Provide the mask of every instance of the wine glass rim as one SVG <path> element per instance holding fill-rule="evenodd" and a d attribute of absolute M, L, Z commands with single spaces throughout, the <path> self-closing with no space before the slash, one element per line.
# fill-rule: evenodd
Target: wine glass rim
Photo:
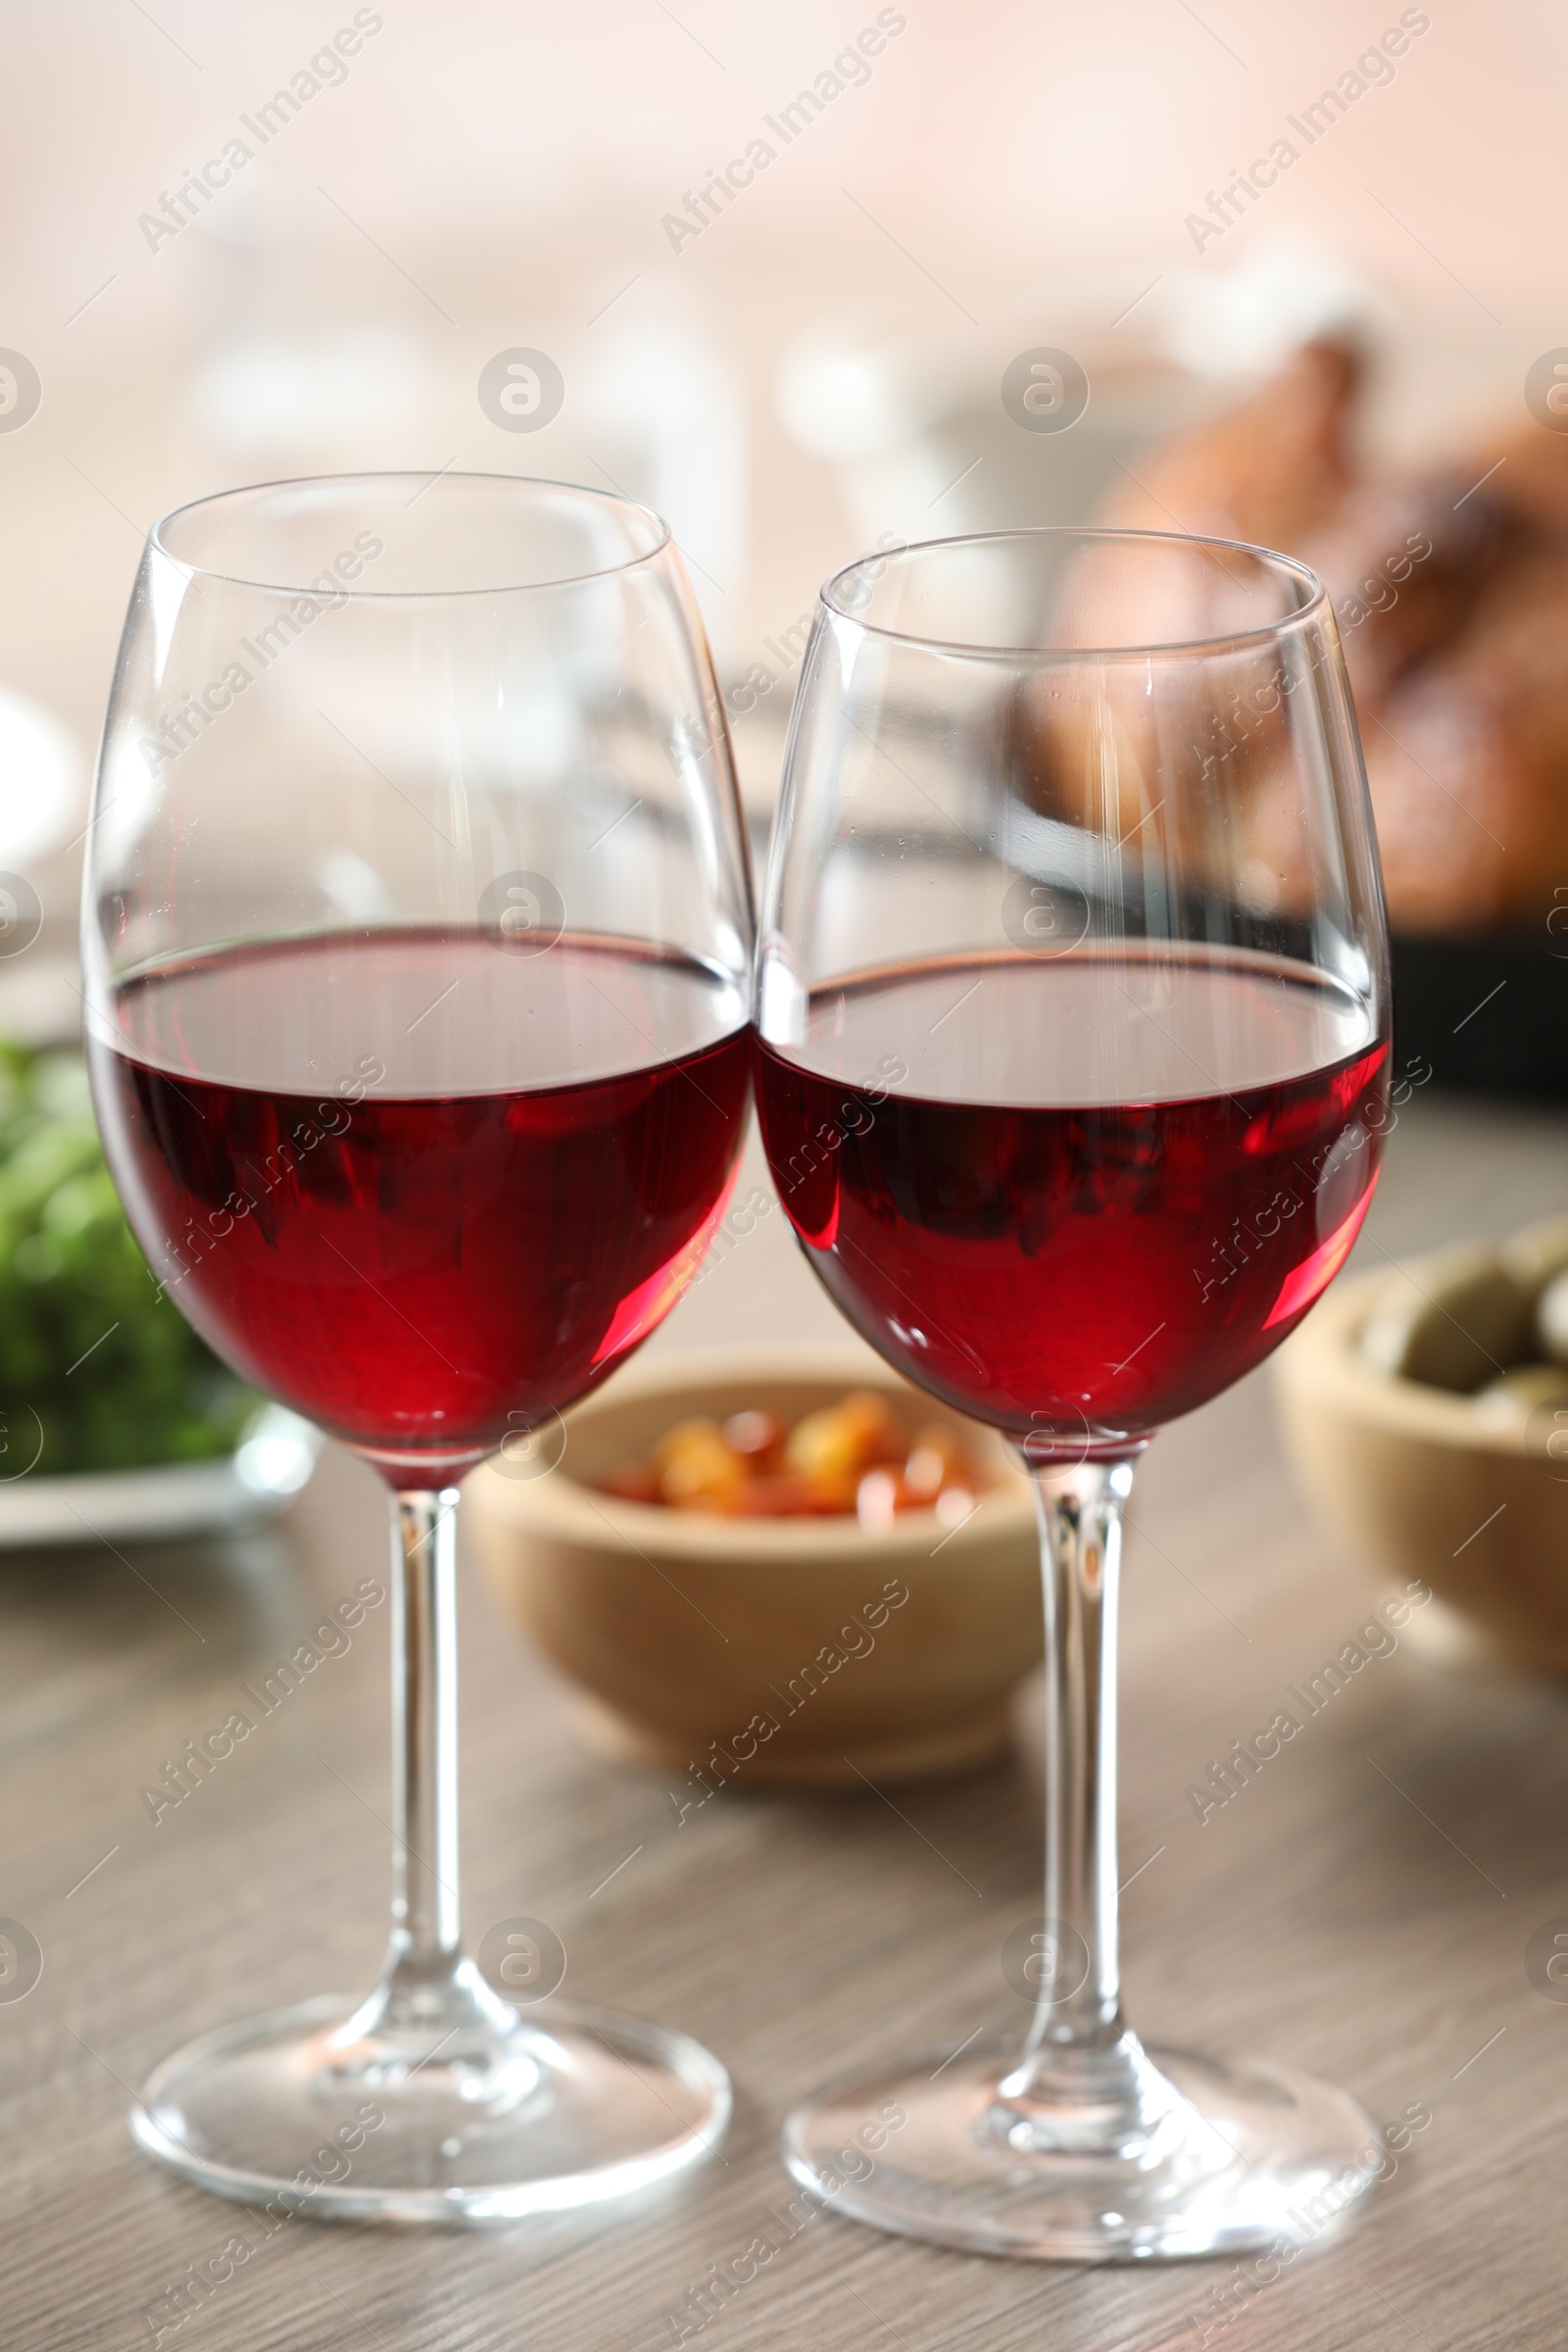
<path fill-rule="evenodd" d="M 281 477 L 240 485 L 183 502 L 159 515 L 148 531 L 147 547 L 192 576 L 262 593 L 295 598 L 319 593 L 306 581 L 291 583 L 265 580 L 198 562 L 168 545 L 166 529 L 188 514 L 278 492 L 421 482 L 428 491 L 439 483 L 505 484 L 509 489 L 553 492 L 642 516 L 655 526 L 653 544 L 615 561 L 543 579 L 454 587 L 384 589 L 343 581 L 340 592 L 345 601 L 409 603 L 466 597 L 515 596 L 578 586 L 632 570 L 663 556 L 674 543 L 669 523 L 654 508 L 621 493 L 548 477 L 508 474 L 484 469 L 437 469 L 403 467 Z"/>
<path fill-rule="evenodd" d="M 1051 524 L 943 536 L 858 557 L 830 575 L 819 590 L 819 603 L 832 616 L 888 641 L 957 657 L 1049 665 L 1215 654 L 1275 641 L 1321 618 L 1328 606 L 1328 592 L 1320 576 L 1299 560 L 1255 543 L 1209 534 L 1084 524 Z M 858 573 L 943 549 L 1047 540 L 1132 541 L 1160 546 L 1180 546 L 1243 556 L 1286 574 L 1305 588 L 1304 601 L 1292 612 L 1254 627 L 1199 637 L 1124 645 L 1041 647 L 951 639 L 869 621 L 834 593 Z"/>

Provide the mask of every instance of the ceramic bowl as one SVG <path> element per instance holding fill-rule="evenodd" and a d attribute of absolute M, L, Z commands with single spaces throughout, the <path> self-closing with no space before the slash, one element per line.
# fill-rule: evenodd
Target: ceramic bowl
<path fill-rule="evenodd" d="M 1282 1429 L 1299 1482 L 1327 1524 L 1382 1573 L 1424 1581 L 1438 1598 L 1411 1621 L 1427 1649 L 1478 1660 L 1486 1655 L 1568 1672 L 1568 1465 L 1560 1428 L 1549 1412 L 1507 1426 L 1489 1416 L 1474 1397 L 1380 1370 L 1361 1350 L 1361 1334 L 1404 1283 L 1432 1292 L 1448 1254 L 1335 1287 L 1280 1351 L 1275 1372 Z"/>
<path fill-rule="evenodd" d="M 573 1685 L 576 1723 L 597 1750 L 678 1777 L 677 1800 L 698 1803 L 724 1781 L 848 1787 L 974 1767 L 1005 1748 L 1010 1693 L 1042 1653 L 1042 1627 L 1033 1499 L 1027 1479 L 996 1435 L 942 1409 L 886 1369 L 837 1351 L 787 1354 L 772 1350 L 665 1357 L 630 1369 L 565 1418 L 565 1452 L 545 1475 L 513 1475 L 503 1460 L 473 1473 L 466 1510 L 483 1570 L 505 1613 Z M 610 1497 L 594 1485 L 684 1419 L 759 1406 L 788 1423 L 856 1388 L 883 1393 L 910 1426 L 943 1420 L 957 1428 L 991 1481 L 972 1516 L 953 1530 L 926 1511 L 904 1514 L 886 1531 L 865 1531 L 855 1518 L 725 1520 Z"/>

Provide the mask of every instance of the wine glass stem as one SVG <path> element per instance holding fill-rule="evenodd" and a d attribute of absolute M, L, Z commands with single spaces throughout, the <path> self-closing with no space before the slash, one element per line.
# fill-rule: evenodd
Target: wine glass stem
<path fill-rule="evenodd" d="M 457 1489 L 398 1491 L 392 1507 L 393 1931 L 391 1957 L 398 1977 L 429 1980 L 449 1976 L 460 1953 L 456 1617 L 455 1587 Z"/>
<path fill-rule="evenodd" d="M 1062 1466 L 1030 1464 L 1040 1524 L 1045 1630 L 1045 1925 L 1036 2006 L 1024 2053 L 1007 2088 L 1015 2095 L 1048 2096 L 1053 2084 L 1079 2096 L 1096 2076 L 1106 2092 L 1126 2067 L 1127 2052 L 1120 2007 L 1117 1931 L 1117 1610 L 1122 1507 L 1131 1489 L 1134 1463 L 1126 1458 Z"/>

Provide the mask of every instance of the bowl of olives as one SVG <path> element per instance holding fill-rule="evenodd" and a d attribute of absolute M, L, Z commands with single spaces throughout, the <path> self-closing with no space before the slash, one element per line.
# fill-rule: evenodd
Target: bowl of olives
<path fill-rule="evenodd" d="M 1335 1286 L 1279 1353 L 1276 1370 L 1282 1428 L 1298 1476 L 1326 1522 L 1376 1568 L 1428 1583 L 1439 1605 L 1421 1612 L 1423 1646 L 1477 1660 L 1487 1655 L 1568 1673 L 1568 1216 L 1529 1225 L 1499 1243 L 1464 1242 L 1389 1271 Z"/>

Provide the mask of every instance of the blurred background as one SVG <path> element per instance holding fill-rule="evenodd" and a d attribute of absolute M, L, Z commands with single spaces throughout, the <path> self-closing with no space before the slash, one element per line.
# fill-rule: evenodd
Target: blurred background
<path fill-rule="evenodd" d="M 75 908 L 95 742 L 143 533 L 166 508 L 243 482 L 345 468 L 490 468 L 623 489 L 670 516 L 712 639 L 758 856 L 764 855 L 791 700 L 820 580 L 866 549 L 961 531 L 1100 515 L 1289 547 L 1327 571 L 1359 698 L 1396 939 L 1397 1055 L 1411 1082 L 1568 1100 L 1568 365 L 1551 175 L 1568 27 L 1543 4 L 1471 12 L 1331 0 L 1305 15 L 1229 0 L 1105 0 L 1095 10 L 710 0 L 594 0 L 579 9 L 285 0 L 261 13 L 171 0 L 69 0 L 8 27 L 0 282 L 0 1046 L 72 1045 L 78 1024 Z M 37 1326 L 36 1358 L 4 1366 L 31 1394 L 49 1363 L 63 1400 L 101 1389 L 101 1441 L 49 1444 L 49 1468 L 225 1447 L 241 1400 L 208 1397 L 219 1371 L 192 1341 L 170 1351 L 155 1438 L 128 1432 L 127 1385 L 152 1398 L 154 1303 L 101 1163 L 76 1068 L 0 1067 L 0 1311 Z M 686 1342 L 726 1311 L 718 1281 L 678 1324 Z M 819 1304 L 797 1276 L 795 1325 Z"/>
<path fill-rule="evenodd" d="M 1291 540 L 1329 573 L 1354 671 L 1397 933 L 1399 1131 L 1353 1269 L 1532 1222 L 1505 1265 L 1488 1244 L 1400 1280 L 1370 1372 L 1337 1307 L 1289 1414 L 1317 1533 L 1288 1485 L 1261 1377 L 1195 1416 L 1151 1452 L 1132 1553 L 1124 1789 L 1136 2007 L 1183 2033 L 1280 2047 L 1357 2083 L 1385 2118 L 1431 2090 L 1442 2129 L 1423 2202 L 1397 2206 L 1374 2272 L 1434 2340 L 1489 2345 L 1556 2242 L 1563 2195 L 1559 2099 L 1541 2123 L 1568 1751 L 1568 292 L 1558 180 L 1568 16 L 1545 0 L 56 0 L 7 12 L 0 86 L 0 1396 L 35 1396 L 45 1471 L 178 1462 L 213 1485 L 47 1511 L 30 1422 L 5 1435 L 6 1906 L 31 1922 L 51 1955 L 43 1999 L 6 2010 L 29 2104 L 12 2116 L 37 2308 L 73 2344 L 127 2341 L 161 2284 L 225 2226 L 157 2194 L 124 2161 L 122 2084 L 163 2052 L 172 2002 L 205 2023 L 373 1968 L 383 1839 L 384 1659 L 376 1627 L 172 1826 L 136 1792 L 361 1574 L 385 1572 L 370 1473 L 295 1426 L 255 1430 L 227 1462 L 250 1403 L 156 1302 L 103 1165 L 78 1065 L 7 1043 L 66 1043 L 79 1024 L 74 943 L 83 828 L 101 717 L 143 534 L 164 510 L 238 483 L 355 467 L 495 469 L 619 488 L 670 516 L 711 634 L 755 837 L 761 848 L 819 583 L 868 548 L 1094 514 Z M 588 1769 L 515 1649 L 471 1610 L 464 1665 L 475 1933 L 538 1910 L 573 1940 L 573 1988 L 691 2023 L 776 2114 L 892 2015 L 965 2031 L 1001 1984 L 986 1917 L 1033 1902 L 1035 1833 L 997 1777 L 922 1799 L 755 1817 L 717 1803 L 681 1829 L 677 1790 Z M 1365 1604 L 1367 1568 L 1431 1584 L 1396 1663 L 1375 1666 L 1319 1734 L 1316 1760 L 1200 1830 L 1184 1785 L 1343 1640 Z M 753 1140 L 735 1213 L 649 1355 L 777 1338 L 843 1346 L 847 1329 L 795 1251 Z M 339 2256 L 334 2278 L 395 2343 L 516 2340 L 516 2278 L 457 2248 Z M 1038 2338 L 1045 2310 L 1003 2264 L 930 2266 L 879 2302 L 914 2341 Z M 727 2176 L 736 2203 L 644 2259 L 638 2292 L 671 2302 L 777 2192 L 767 2132 Z M 1129 2272 L 1049 2281 L 1052 2341 L 1154 2341 Z M 1426 1674 L 1418 1630 L 1451 1605 L 1549 1685 Z M 307 2266 L 268 2274 L 247 2344 L 355 2332 Z M 120 1544 L 224 1525 L 299 1497 L 283 1532 L 131 1567 Z M 84 2319 L 83 2203 L 126 2218 Z M 1347 2271 L 1339 2341 L 1409 2340 Z M 1511 2341 L 1560 2339 L 1560 2281 L 1544 2266 Z M 1535 1384 L 1473 1405 L 1466 1392 L 1518 1364 Z M 787 2305 L 788 2341 L 841 2335 Z M 46 2005 L 65 1992 L 84 2030 L 78 2050 Z M 842 2240 L 805 2252 L 836 2288 Z M 1555 1283 L 1556 1321 L 1538 1331 L 1536 1292 Z"/>
<path fill-rule="evenodd" d="M 667 0 L 595 0 L 575 11 L 408 0 L 225 12 L 185 0 L 69 0 L 8 25 L 0 350 L 0 1048 L 69 1045 L 77 1031 L 75 910 L 92 760 L 127 596 L 147 526 L 171 506 L 248 481 L 346 468 L 497 469 L 621 489 L 670 516 L 711 636 L 759 859 L 764 852 L 794 684 L 821 579 L 864 549 L 972 529 L 1097 516 L 1258 540 L 1306 557 L 1329 579 L 1357 693 L 1396 938 L 1397 1057 L 1407 1086 L 1568 1102 L 1568 353 L 1551 175 L 1568 27 L 1543 4 L 1481 12 L 1329 0 L 1306 16 L 1229 0 L 1109 0 L 1093 10 Z M 8 1379 L 101 1389 L 104 1435 L 70 1455 L 82 1466 L 227 1445 L 237 1403 L 200 1399 L 213 1363 L 171 1353 L 157 1442 L 125 1432 L 125 1384 L 152 1379 L 145 1277 L 101 1166 L 77 1069 L 0 1068 L 0 1313 L 36 1320 L 37 1363 L 7 1360 Z M 684 1311 L 684 1341 L 730 1314 L 724 1280 Z M 791 1325 L 827 1311 L 795 1268 Z"/>
<path fill-rule="evenodd" d="M 1246 398 L 1311 334 L 1349 335 L 1366 362 L 1348 425 L 1357 466 L 1455 465 L 1525 427 L 1547 439 L 1556 411 L 1527 407 L 1527 378 L 1563 339 L 1552 161 L 1568 26 L 1543 4 L 1465 12 L 1328 1 L 1305 16 L 1228 0 L 1112 0 L 1093 10 L 727 4 L 727 0 L 593 0 L 582 9 L 303 5 L 227 12 L 182 0 L 67 2 L 11 19 L 3 146 L 0 487 L 7 526 L 0 608 L 0 863 L 38 893 L 43 936 L 0 967 L 0 1017 L 24 1025 L 61 1001 L 95 738 L 142 533 L 170 506 L 246 480 L 359 466 L 496 468 L 621 487 L 670 514 L 710 627 L 754 815 L 764 824 L 807 621 L 822 576 L 877 541 L 1087 514 L 1127 489 L 1140 448 Z M 1438 928 L 1495 928 L 1485 907 L 1439 912 Z"/>

